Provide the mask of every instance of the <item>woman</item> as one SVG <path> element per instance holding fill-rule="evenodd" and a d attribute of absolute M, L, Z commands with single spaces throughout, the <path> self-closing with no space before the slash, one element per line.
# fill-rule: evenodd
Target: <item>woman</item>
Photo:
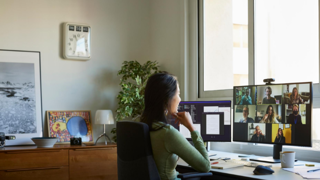
<path fill-rule="evenodd" d="M 277 135 L 274 142 L 277 143 L 285 143 L 285 137 L 283 136 L 283 132 L 281 128 L 279 128 L 278 131 Z"/>
<path fill-rule="evenodd" d="M 297 104 L 293 104 L 293 111 L 289 116 L 287 122 L 287 123 L 292 124 L 302 124 L 301 117 L 299 114 L 299 105 Z"/>
<path fill-rule="evenodd" d="M 167 73 L 158 73 L 153 75 L 148 79 L 145 90 L 145 108 L 141 117 L 141 122 L 148 124 L 150 131 L 150 135 L 153 154 L 159 174 L 162 180 L 168 180 L 177 179 L 178 172 L 175 170 L 179 156 L 180 157 L 196 170 L 200 172 L 208 172 L 210 169 L 210 162 L 201 136 L 198 131 L 195 131 L 191 117 L 188 112 L 177 112 L 178 106 L 181 100 L 179 96 L 180 92 L 177 78 Z M 194 144 L 194 147 L 185 139 L 179 131 L 167 123 L 167 115 L 171 115 L 176 118 L 175 122 L 183 125 L 190 131 L 192 140 Z"/>
<path fill-rule="evenodd" d="M 261 119 L 260 123 L 279 123 L 277 119 L 275 119 L 274 111 L 272 105 L 269 105 L 267 108 L 266 113 L 262 120 Z"/>
<path fill-rule="evenodd" d="M 299 94 L 298 95 L 298 91 L 296 87 L 294 87 L 292 91 L 292 94 L 290 96 L 290 100 L 291 104 L 302 104 L 303 102 L 303 101 Z"/>

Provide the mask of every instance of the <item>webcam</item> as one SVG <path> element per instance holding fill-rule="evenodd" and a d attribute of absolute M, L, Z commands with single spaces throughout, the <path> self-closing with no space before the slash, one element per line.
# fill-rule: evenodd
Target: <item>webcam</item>
<path fill-rule="evenodd" d="M 266 83 L 266 85 L 270 85 L 272 81 L 273 82 L 276 80 L 273 78 L 269 78 L 265 79 L 262 81 Z"/>

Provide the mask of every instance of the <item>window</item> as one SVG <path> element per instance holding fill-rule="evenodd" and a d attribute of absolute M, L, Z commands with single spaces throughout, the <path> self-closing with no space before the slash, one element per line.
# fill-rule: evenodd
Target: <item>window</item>
<path fill-rule="evenodd" d="M 230 89 L 234 86 L 253 84 L 264 84 L 262 79 L 269 78 L 276 78 L 276 83 L 312 81 L 314 83 L 319 83 L 319 11 L 318 0 L 257 0 L 200 0 L 199 7 L 199 74 L 199 97 L 232 96 Z"/>
<path fill-rule="evenodd" d="M 263 0 L 265 1 L 257 0 L 255 3 L 255 12 L 254 16 L 255 20 L 254 27 L 255 49 L 255 84 L 263 84 L 263 79 L 270 77 L 275 78 L 276 82 L 280 83 L 289 82 L 298 82 L 311 81 L 314 83 L 319 83 L 319 29 L 318 0 L 280 0 Z"/>
<path fill-rule="evenodd" d="M 319 0 L 234 0 L 199 0 L 198 8 L 199 20 L 199 27 L 198 31 L 199 37 L 199 67 L 198 98 L 223 99 L 232 99 L 232 90 L 233 86 L 264 84 L 263 79 L 268 78 L 275 78 L 275 83 L 296 82 L 312 81 L 314 84 L 314 90 L 313 94 L 314 98 L 312 126 L 313 148 L 320 149 L 320 134 L 315 130 L 319 125 L 316 120 L 320 117 L 320 105 L 319 62 Z"/>
<path fill-rule="evenodd" d="M 235 1 L 228 0 L 224 1 L 218 0 L 205 0 L 203 3 L 203 72 L 204 81 L 203 85 L 204 91 L 219 90 L 230 89 L 235 85 L 244 85 L 248 84 L 248 0 L 233 0 Z"/>

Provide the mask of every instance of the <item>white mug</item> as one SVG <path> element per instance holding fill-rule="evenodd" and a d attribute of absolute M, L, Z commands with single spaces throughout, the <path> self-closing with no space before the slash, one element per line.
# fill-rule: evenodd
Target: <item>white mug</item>
<path fill-rule="evenodd" d="M 280 152 L 281 168 L 292 168 L 294 167 L 295 157 L 295 152 L 293 151 L 283 151 L 285 152 Z"/>

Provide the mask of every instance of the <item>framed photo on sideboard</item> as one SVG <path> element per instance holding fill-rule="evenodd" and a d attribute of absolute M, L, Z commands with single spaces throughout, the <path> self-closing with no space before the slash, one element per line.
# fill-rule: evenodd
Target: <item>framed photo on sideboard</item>
<path fill-rule="evenodd" d="M 41 88 L 41 60 L 40 52 L 36 51 L 5 50 L 0 49 L 0 132 L 2 132 L 6 135 L 12 135 L 16 137 L 16 140 L 6 141 L 6 146 L 19 145 L 32 145 L 34 144 L 31 138 L 36 137 L 43 137 L 42 120 L 42 111 Z"/>
<path fill-rule="evenodd" d="M 91 113 L 88 109 L 88 111 L 62 111 L 64 110 L 58 111 L 53 111 L 49 110 L 51 111 L 47 111 L 47 117 L 48 129 L 49 137 L 57 137 L 58 139 L 57 143 L 55 144 L 65 144 L 70 143 L 70 138 L 75 137 L 81 137 L 82 142 L 93 142 L 93 136 L 91 118 Z"/>

